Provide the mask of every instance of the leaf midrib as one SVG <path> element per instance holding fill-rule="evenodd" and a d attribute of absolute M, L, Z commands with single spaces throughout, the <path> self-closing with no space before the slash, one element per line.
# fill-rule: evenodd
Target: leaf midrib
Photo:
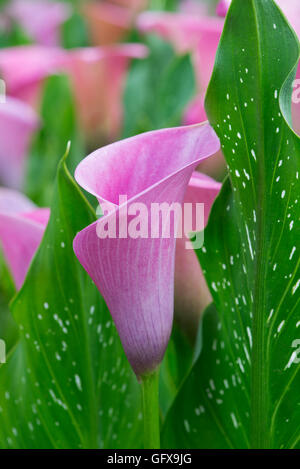
<path fill-rule="evenodd" d="M 254 274 L 255 278 L 254 283 L 253 320 L 252 334 L 253 338 L 251 378 L 251 430 L 250 440 L 253 448 L 257 448 L 262 449 L 270 447 L 269 440 L 268 417 L 269 411 L 268 374 L 268 367 L 265 357 L 265 323 L 264 319 L 265 305 L 265 278 L 267 263 L 265 257 L 266 234 L 265 225 L 266 201 L 265 180 L 264 176 L 265 172 L 265 161 L 264 157 L 266 153 L 264 133 L 264 125 L 261 125 L 262 130 L 259 134 L 258 139 L 258 148 L 262 149 L 261 158 L 258 152 L 257 158 L 258 172 L 258 195 L 257 200 L 260 201 L 260 207 L 257 207 L 256 242 L 256 257 L 254 269 Z M 261 58 L 262 56 L 258 15 L 256 8 L 256 0 L 251 0 L 253 15 L 256 27 L 256 35 L 258 55 L 257 56 L 258 84 L 263 93 L 263 79 Z M 259 105 L 258 112 L 262 124 L 264 124 L 264 113 L 262 100 L 259 100 Z"/>

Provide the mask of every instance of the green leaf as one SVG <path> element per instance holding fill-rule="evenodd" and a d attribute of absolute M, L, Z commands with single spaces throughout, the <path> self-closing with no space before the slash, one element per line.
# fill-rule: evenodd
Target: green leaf
<path fill-rule="evenodd" d="M 0 31 L 0 48 L 12 47 L 15 46 L 28 45 L 33 43 L 33 41 L 28 35 L 22 28 L 19 24 L 13 22 L 10 27 L 8 31 L 4 30 Z"/>
<path fill-rule="evenodd" d="M 164 359 L 161 365 L 160 374 L 160 386 L 159 390 L 160 396 L 160 404 L 162 415 L 165 416 L 173 402 L 182 383 L 192 365 L 193 355 L 193 348 L 183 333 L 175 323 L 174 325 L 172 333 L 165 355 Z"/>
<path fill-rule="evenodd" d="M 35 201 L 38 205 L 49 205 L 52 198 L 53 189 L 59 157 L 63 153 L 68 141 L 72 142 L 69 158 L 71 171 L 75 168 L 84 155 L 82 139 L 78 128 L 76 112 L 72 90 L 67 76 L 61 75 L 53 75 L 46 80 L 43 89 L 43 93 L 40 112 L 42 123 L 41 129 L 36 136 L 33 143 L 28 163 L 26 183 L 26 192 L 31 199 Z"/>
<path fill-rule="evenodd" d="M 3 255 L 0 248 L 0 276 L 1 280 L 0 289 L 0 340 L 4 340 L 6 345 L 6 352 L 8 353 L 13 348 L 16 343 L 18 339 L 18 330 L 16 325 L 9 310 L 9 302 L 15 293 L 15 288 L 13 280 L 10 272 L 4 260 Z"/>
<path fill-rule="evenodd" d="M 292 83 L 299 55 L 298 41 L 272 0 L 234 0 L 229 11 L 206 99 L 206 108 L 210 121 L 219 135 L 229 171 L 229 176 L 215 205 L 205 235 L 205 246 L 198 254 L 218 312 L 207 316 L 203 325 L 204 343 L 203 350 L 169 415 L 164 432 L 165 446 L 211 448 L 300 448 L 300 369 L 295 340 L 299 339 L 300 323 L 299 223 L 300 213 L 299 195 L 300 147 L 299 139 L 289 126 Z"/>
<path fill-rule="evenodd" d="M 4 448 L 118 448 L 141 447 L 141 399 L 139 386 L 125 356 L 117 333 L 105 304 L 97 289 L 82 268 L 74 255 L 72 245 L 76 233 L 95 220 L 95 215 L 67 171 L 64 160 L 59 166 L 51 211 L 51 217 L 40 247 L 34 259 L 22 288 L 12 303 L 12 311 L 20 331 L 20 342 L 6 364 L 0 368 L 0 446 Z"/>
<path fill-rule="evenodd" d="M 163 75 L 160 87 L 158 93 L 157 105 L 158 123 L 158 127 L 168 127 L 178 125 L 180 124 L 183 112 L 188 103 L 192 98 L 195 95 L 196 85 L 194 73 L 190 55 L 186 54 L 178 57 L 172 62 Z"/>
<path fill-rule="evenodd" d="M 124 96 L 124 124 L 123 137 L 129 137 L 139 133 L 165 127 L 175 126 L 180 124 L 183 112 L 188 103 L 194 95 L 195 91 L 195 78 L 190 56 L 186 55 L 176 57 L 170 45 L 157 37 L 151 35 L 146 39 L 146 43 L 149 49 L 149 57 L 142 61 L 134 61 L 130 69 L 126 85 Z"/>
<path fill-rule="evenodd" d="M 79 12 L 75 11 L 70 18 L 62 25 L 62 29 L 61 33 L 62 37 L 62 43 L 63 47 L 67 49 L 74 48 L 83 47 L 87 47 L 89 44 L 87 27 L 82 17 Z"/>
<path fill-rule="evenodd" d="M 179 1 L 180 0 L 150 0 L 150 2 L 149 9 L 158 10 L 176 11 L 178 7 Z"/>

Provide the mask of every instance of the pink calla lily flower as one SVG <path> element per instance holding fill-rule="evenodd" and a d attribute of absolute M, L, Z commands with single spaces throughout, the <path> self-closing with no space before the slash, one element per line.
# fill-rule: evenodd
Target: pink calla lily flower
<path fill-rule="evenodd" d="M 177 322 L 190 338 L 194 340 L 196 335 L 201 312 L 212 302 L 212 298 L 203 275 L 198 259 L 194 250 L 189 250 L 185 248 L 186 238 L 178 238 L 176 246 L 175 277 L 175 318 Z M 188 186 L 183 203 L 204 203 L 204 225 L 206 226 L 209 216 L 211 208 L 221 188 L 221 184 L 204 174 L 194 172 Z"/>
<path fill-rule="evenodd" d="M 230 4 L 231 4 L 231 0 L 222 0 L 217 4 L 216 13 L 221 17 L 225 17 L 229 8 Z"/>
<path fill-rule="evenodd" d="M 207 15 L 208 13 L 208 5 L 204 3 L 200 2 L 196 0 L 181 0 L 180 3 L 179 8 L 182 13 L 197 15 Z"/>
<path fill-rule="evenodd" d="M 30 201 L 26 197 L 19 193 L 8 189 L 0 188 L 0 243 L 7 263 L 12 273 L 15 283 L 17 289 L 20 289 L 23 283 L 32 259 L 42 239 L 46 225 L 47 225 L 50 213 L 50 209 L 39 209 Z"/>
<path fill-rule="evenodd" d="M 8 94 L 23 100 L 38 107 L 43 81 L 51 74 L 60 72 L 68 74 L 73 87 L 78 113 L 79 122 L 87 140 L 113 139 L 117 136 L 121 128 L 123 112 L 122 96 L 125 83 L 126 75 L 130 60 L 134 58 L 144 58 L 147 54 L 147 48 L 139 44 L 123 44 L 107 47 L 74 49 L 69 51 L 58 48 L 45 48 L 38 46 L 25 46 L 0 50 L 0 71 L 6 83 Z"/>
<path fill-rule="evenodd" d="M 56 72 L 66 62 L 66 56 L 63 49 L 55 48 L 47 48 L 40 46 L 20 46 L 0 49 L 0 74 L 6 84 L 7 94 L 30 104 L 36 107 L 38 101 L 41 84 L 46 77 Z"/>
<path fill-rule="evenodd" d="M 85 19 L 86 18 L 88 25 L 92 44 L 96 46 L 110 45 L 121 41 L 128 35 L 131 28 L 132 28 L 135 15 L 145 7 L 147 2 L 144 0 L 119 0 L 114 2 L 106 1 L 101 2 L 97 1 L 89 2 L 82 8 Z"/>
<path fill-rule="evenodd" d="M 122 98 L 126 80 L 126 75 L 130 61 L 135 58 L 143 59 L 148 53 L 147 48 L 139 44 L 120 44 L 120 45 L 73 50 L 68 53 L 68 61 L 66 66 L 66 70 L 69 74 L 74 91 L 80 125 L 88 141 L 93 142 L 112 140 L 118 137 L 121 130 L 123 118 L 123 102 Z"/>
<path fill-rule="evenodd" d="M 0 104 L 0 181 L 10 187 L 18 188 L 23 184 L 23 179 L 25 159 L 28 153 L 30 141 L 34 132 L 39 127 L 39 119 L 35 112 L 26 104 L 18 100 L 11 98 L 6 98 L 5 102 Z"/>
<path fill-rule="evenodd" d="M 138 16 L 137 25 L 139 30 L 143 33 L 155 33 L 172 44 L 178 53 L 192 52 L 197 81 L 198 96 L 188 109 L 184 121 L 185 124 L 191 124 L 203 121 L 206 117 L 204 106 L 204 98 L 206 91 L 213 69 L 217 49 L 221 35 L 224 21 L 220 18 L 203 15 L 192 15 L 180 13 L 145 12 Z"/>
<path fill-rule="evenodd" d="M 60 26 L 68 19 L 71 14 L 71 9 L 69 5 L 58 2 L 56 2 L 45 0 L 12 0 L 6 10 L 8 16 L 20 24 L 30 37 L 34 39 L 38 44 L 46 46 L 56 46 L 60 44 Z"/>
<path fill-rule="evenodd" d="M 140 11 L 146 8 L 149 2 L 149 0 L 109 0 L 113 3 L 123 6 L 132 10 L 136 12 Z"/>
<path fill-rule="evenodd" d="M 214 154 L 219 148 L 219 141 L 211 127 L 207 124 L 161 130 L 144 134 L 103 147 L 82 161 L 77 168 L 75 175 L 77 182 L 86 190 L 97 197 L 100 204 L 105 204 L 105 213 L 102 218 L 79 233 L 74 240 L 74 251 L 80 262 L 93 280 L 105 299 L 118 331 L 127 357 L 138 377 L 154 370 L 161 362 L 171 333 L 174 304 L 174 276 L 176 233 L 170 233 L 169 237 L 163 237 L 160 229 L 155 236 L 151 236 L 152 228 L 148 215 L 154 204 L 182 204 L 188 184 L 194 170 L 200 161 Z M 135 211 L 138 202 L 140 236 L 125 236 L 120 231 L 119 236 L 102 237 L 99 233 L 105 232 L 106 226 L 114 221 L 130 232 L 132 219 L 131 210 Z M 120 204 L 119 196 L 126 196 L 128 201 Z M 162 227 L 163 233 L 165 229 L 164 223 Z"/>

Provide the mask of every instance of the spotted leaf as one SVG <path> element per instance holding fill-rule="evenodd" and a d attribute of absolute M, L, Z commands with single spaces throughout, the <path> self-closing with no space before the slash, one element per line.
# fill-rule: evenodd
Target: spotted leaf
<path fill-rule="evenodd" d="M 206 315 L 203 326 L 203 350 L 168 416 L 164 430 L 165 446 L 209 448 L 300 448 L 300 367 L 299 363 L 300 323 L 299 219 L 300 213 L 300 145 L 299 138 L 290 128 L 290 108 L 293 80 L 299 55 L 299 46 L 296 37 L 273 0 L 233 0 L 227 18 L 206 100 L 206 108 L 210 121 L 219 135 L 230 175 L 215 206 L 205 234 L 205 244 L 199 255 L 217 310 Z"/>

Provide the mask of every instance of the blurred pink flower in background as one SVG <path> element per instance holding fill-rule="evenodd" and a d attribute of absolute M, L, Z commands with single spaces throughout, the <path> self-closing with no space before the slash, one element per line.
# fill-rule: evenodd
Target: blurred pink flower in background
<path fill-rule="evenodd" d="M 33 203 L 20 193 L 9 189 L 0 188 L 0 244 L 3 250 L 4 256 L 13 276 L 17 290 L 20 289 L 23 283 L 32 259 L 42 239 L 46 225 L 47 225 L 50 213 L 50 209 L 38 209 Z"/>
<path fill-rule="evenodd" d="M 6 103 L 0 103 L 0 181 L 9 187 L 20 188 L 23 182 L 25 161 L 27 156 L 31 139 L 34 132 L 39 127 L 39 120 L 33 109 L 26 104 L 14 98 L 6 98 Z"/>
<path fill-rule="evenodd" d="M 231 0 L 220 0 L 218 4 L 216 10 L 216 12 L 219 16 L 224 17 L 226 16 L 227 12 L 231 2 Z"/>
<path fill-rule="evenodd" d="M 123 118 L 123 95 L 128 67 L 131 59 L 137 58 L 142 59 L 147 55 L 147 48 L 139 44 L 120 44 L 111 46 L 73 50 L 68 53 L 68 61 L 66 69 L 69 74 L 74 89 L 78 112 L 80 126 L 89 142 L 94 143 L 105 142 L 113 140 L 120 135 Z"/>
<path fill-rule="evenodd" d="M 59 2 L 44 0 L 12 0 L 8 5 L 6 12 L 10 18 L 20 24 L 29 37 L 39 44 L 46 46 L 55 46 L 60 44 L 60 26 L 68 19 L 71 14 L 71 9 L 69 5 Z"/>
<path fill-rule="evenodd" d="M 8 95 L 16 97 L 38 108 L 44 79 L 54 73 L 65 73 L 69 75 L 75 98 L 79 122 L 87 140 L 92 141 L 109 140 L 118 136 L 122 124 L 123 108 L 122 95 L 130 59 L 137 58 L 144 58 L 147 54 L 147 48 L 139 44 L 122 44 L 113 46 L 98 48 L 88 48 L 65 50 L 58 48 L 44 48 L 40 46 L 26 46 L 10 48 L 0 50 L 0 72 L 6 83 Z"/>
<path fill-rule="evenodd" d="M 180 7 L 180 11 L 183 13 L 201 15 L 207 15 L 208 11 L 207 4 L 200 2 L 196 0 L 181 0 L 179 7 Z"/>
<path fill-rule="evenodd" d="M 201 312 L 212 302 L 212 298 L 203 275 L 197 256 L 194 250 L 189 250 L 185 248 L 186 238 L 178 238 L 176 244 L 175 279 L 175 318 L 177 322 L 190 339 L 194 340 L 196 336 Z M 184 199 L 184 203 L 204 203 L 204 224 L 207 224 L 211 208 L 221 188 L 221 184 L 204 174 L 194 172 L 190 180 Z"/>
<path fill-rule="evenodd" d="M 121 41 L 128 35 L 133 25 L 134 19 L 137 13 L 147 6 L 147 0 L 115 0 L 114 2 L 106 1 L 100 2 L 95 1 L 84 4 L 82 8 L 83 13 L 88 25 L 91 41 L 93 45 L 99 46 L 111 44 Z"/>
<path fill-rule="evenodd" d="M 223 27 L 223 19 L 205 15 L 191 15 L 180 13 L 152 12 L 144 12 L 138 17 L 137 24 L 138 29 L 143 33 L 156 33 L 165 40 L 171 42 L 175 49 L 180 54 L 190 52 L 192 53 L 197 83 L 198 96 L 188 109 L 184 121 L 185 124 L 193 124 L 205 120 L 204 99 L 206 91 L 213 69 L 216 53 Z"/>
<path fill-rule="evenodd" d="M 139 11 L 147 7 L 149 0 L 109 0 L 113 3 L 129 8 L 134 11 Z"/>
<path fill-rule="evenodd" d="M 40 86 L 46 77 L 56 72 L 66 62 L 66 53 L 63 49 L 57 48 L 47 48 L 36 45 L 31 46 L 23 46 L 6 48 L 0 49 L 0 74 L 6 84 L 7 94 L 24 101 L 36 107 L 38 103 L 40 95 Z"/>
<path fill-rule="evenodd" d="M 152 203 L 182 203 L 190 179 L 195 168 L 199 162 L 215 153 L 219 148 L 219 140 L 209 124 L 203 124 L 150 132 L 101 148 L 83 160 L 77 168 L 75 175 L 77 182 L 86 190 L 97 197 L 100 204 L 105 203 L 109 205 L 108 213 L 79 233 L 74 240 L 74 251 L 80 262 L 91 277 L 104 297 L 117 328 L 126 354 L 135 372 L 139 376 L 154 370 L 162 360 L 172 329 L 174 302 L 174 281 L 176 234 L 164 238 L 161 233 L 157 238 L 151 237 L 150 215 Z M 108 237 L 104 239 L 98 236 L 99 228 L 103 229 L 110 220 L 116 216 L 116 224 L 124 223 L 128 229 L 132 216 L 128 213 L 135 203 L 143 204 L 147 213 L 140 209 L 139 216 L 140 229 L 146 224 L 149 235 L 136 238 L 129 236 Z M 119 206 L 119 195 L 126 195 L 128 203 Z"/>
<path fill-rule="evenodd" d="M 140 14 L 137 20 L 137 27 L 143 33 L 154 33 L 159 35 L 163 39 L 170 42 L 179 54 L 191 52 L 195 71 L 197 86 L 197 95 L 188 106 L 183 117 L 183 124 L 188 125 L 205 121 L 207 118 L 204 106 L 204 100 L 207 88 L 213 69 L 217 49 L 223 28 L 224 20 L 220 18 L 212 16 L 208 16 L 206 9 L 203 4 L 196 14 L 173 13 L 165 12 L 145 12 Z M 218 154 L 200 165 L 200 170 L 215 177 L 222 177 L 225 167 L 224 160 L 220 151 Z M 189 8 L 194 5 L 192 3 Z"/>

